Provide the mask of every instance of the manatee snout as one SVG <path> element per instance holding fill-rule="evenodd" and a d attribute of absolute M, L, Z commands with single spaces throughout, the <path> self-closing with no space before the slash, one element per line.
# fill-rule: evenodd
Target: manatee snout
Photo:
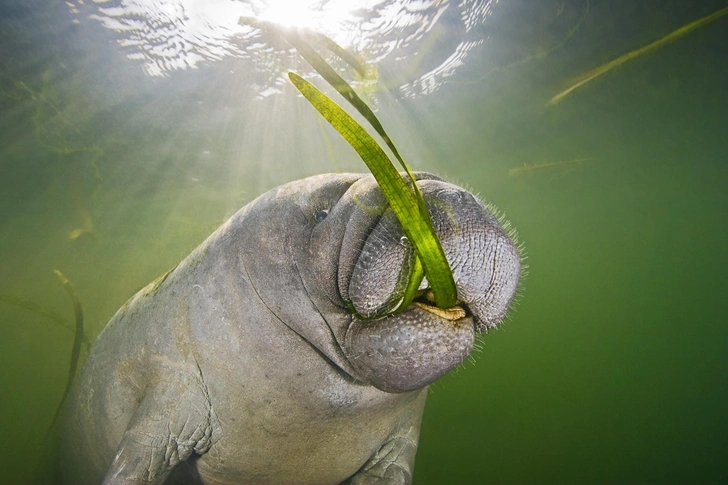
<path fill-rule="evenodd" d="M 399 309 L 414 262 L 414 250 L 392 210 L 387 208 L 378 216 L 365 237 L 344 242 L 344 255 L 357 249 L 350 271 L 339 275 L 340 293 L 356 314 L 346 334 L 344 350 L 350 362 L 366 380 L 379 389 L 390 392 L 406 392 L 426 386 L 462 363 L 473 349 L 475 336 L 488 329 L 496 327 L 504 318 L 516 291 L 521 270 L 520 257 L 517 245 L 492 211 L 475 196 L 461 188 L 443 181 L 430 179 L 417 181 L 429 209 L 434 229 L 441 242 L 456 283 L 458 303 L 454 308 L 441 310 L 435 307 L 426 278 L 419 287 L 419 295 L 407 309 Z"/>

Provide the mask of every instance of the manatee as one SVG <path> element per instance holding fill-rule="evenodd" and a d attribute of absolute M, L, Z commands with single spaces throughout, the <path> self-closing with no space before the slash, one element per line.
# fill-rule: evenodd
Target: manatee
<path fill-rule="evenodd" d="M 430 174 L 417 173 L 418 184 L 451 267 L 458 292 L 458 306 L 443 310 L 435 307 L 425 279 L 413 304 L 399 308 L 414 258 L 413 248 L 371 174 L 326 174 L 299 180 L 269 191 L 241 209 L 171 271 L 135 294 L 112 318 L 94 344 L 78 376 L 65 409 L 61 432 L 60 467 L 65 484 L 265 484 L 410 483 L 428 385 L 462 363 L 473 349 L 475 336 L 501 323 L 514 296 L 521 271 L 519 250 L 492 212 L 475 195 Z"/>

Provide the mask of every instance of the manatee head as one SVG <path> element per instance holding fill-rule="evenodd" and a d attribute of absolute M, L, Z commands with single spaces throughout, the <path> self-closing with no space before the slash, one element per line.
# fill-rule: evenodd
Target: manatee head
<path fill-rule="evenodd" d="M 475 196 L 463 189 L 427 173 L 417 173 L 418 185 L 427 204 L 435 231 L 441 242 L 456 283 L 458 303 L 455 307 L 443 310 L 435 307 L 426 279 L 421 283 L 418 298 L 407 308 L 400 308 L 414 259 L 414 250 L 372 176 L 357 174 L 330 174 L 313 177 L 285 185 L 252 204 L 248 209 L 253 222 L 241 237 L 257 239 L 251 244 L 258 249 L 253 256 L 243 256 L 245 271 L 255 284 L 258 296 L 279 319 L 306 340 L 322 355 L 352 378 L 387 392 L 407 392 L 426 386 L 462 363 L 473 348 L 476 335 L 496 326 L 503 320 L 515 294 L 521 270 L 519 250 L 496 216 Z"/>

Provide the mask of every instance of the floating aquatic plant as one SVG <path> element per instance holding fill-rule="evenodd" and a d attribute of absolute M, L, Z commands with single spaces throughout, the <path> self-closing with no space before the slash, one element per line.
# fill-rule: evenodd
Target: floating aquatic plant
<path fill-rule="evenodd" d="M 53 419 L 46 433 L 50 433 L 58 418 L 64 402 L 69 392 L 77 370 L 81 352 L 82 344 L 88 350 L 90 343 L 84 332 L 83 323 L 83 311 L 75 290 L 73 286 L 67 278 L 58 270 L 53 271 L 66 290 L 71 298 L 75 317 L 75 325 L 71 326 L 63 317 L 32 302 L 19 298 L 0 295 L 0 302 L 6 303 L 32 312 L 50 319 L 58 323 L 66 329 L 74 331 L 74 338 L 68 376 L 64 392 L 57 408 Z"/>
<path fill-rule="evenodd" d="M 563 168 L 574 168 L 579 166 L 586 162 L 593 160 L 593 157 L 585 157 L 576 159 L 530 164 L 524 164 L 520 166 L 509 169 L 509 175 L 519 175 L 529 173 L 545 171 L 550 169 Z"/>
<path fill-rule="evenodd" d="M 723 16 L 728 13 L 728 6 L 711 14 L 690 23 L 651 43 L 638 49 L 632 51 L 587 72 L 579 76 L 573 81 L 569 87 L 553 97 L 549 100 L 548 105 L 554 105 L 560 101 L 573 91 L 605 73 L 635 58 L 668 44 L 681 37 Z"/>
<path fill-rule="evenodd" d="M 294 85 L 317 110 L 347 141 L 370 169 L 403 228 L 405 233 L 415 250 L 415 259 L 403 300 L 397 309 L 404 310 L 415 297 L 422 279 L 426 276 L 438 308 L 451 308 L 457 303 L 457 292 L 452 273 L 439 240 L 434 231 L 427 207 L 413 175 L 379 121 L 367 104 L 361 99 L 350 85 L 319 55 L 307 41 L 305 31 L 280 29 L 280 32 L 313 68 L 365 118 L 380 136 L 401 165 L 409 179 L 409 183 L 396 169 L 389 157 L 369 133 L 336 103 L 310 83 L 291 71 L 288 77 Z M 356 59 L 327 37 L 324 45 L 361 73 L 362 68 Z M 326 37 L 321 34 L 315 34 L 319 37 Z"/>
<path fill-rule="evenodd" d="M 75 335 L 72 350 L 68 376 L 65 389 L 55 414 L 47 433 L 50 433 L 60 414 L 64 402 L 69 392 L 75 376 L 80 356 L 81 345 L 84 337 L 83 320 L 83 313 L 81 305 L 76 293 L 75 289 L 68 279 L 58 270 L 53 271 L 63 285 L 71 298 L 75 316 Z"/>
<path fill-rule="evenodd" d="M 415 249 L 416 257 L 414 266 L 403 301 L 399 308 L 403 309 L 414 299 L 423 276 L 427 274 L 438 308 L 450 308 L 456 304 L 456 292 L 452 275 L 441 246 L 434 232 L 429 216 L 423 216 L 420 200 L 422 196 L 412 188 L 395 168 L 388 156 L 372 137 L 347 113 L 334 102 L 310 83 L 294 73 L 289 73 L 289 78 L 294 85 L 319 112 L 346 140 L 369 167 L 381 188 L 383 193 L 403 227 L 405 233 Z"/>

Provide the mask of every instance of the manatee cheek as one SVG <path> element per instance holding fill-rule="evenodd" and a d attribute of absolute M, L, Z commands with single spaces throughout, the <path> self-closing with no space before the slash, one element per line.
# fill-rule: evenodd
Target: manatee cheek
<path fill-rule="evenodd" d="M 431 313 L 413 308 L 397 315 L 372 321 L 354 320 L 346 335 L 345 344 L 345 351 L 349 360 L 358 371 L 361 377 L 379 389 L 388 392 L 407 392 L 425 387 L 462 363 L 472 350 L 474 343 L 474 327 L 472 318 L 468 317 L 455 321 L 448 321 L 438 318 Z"/>

